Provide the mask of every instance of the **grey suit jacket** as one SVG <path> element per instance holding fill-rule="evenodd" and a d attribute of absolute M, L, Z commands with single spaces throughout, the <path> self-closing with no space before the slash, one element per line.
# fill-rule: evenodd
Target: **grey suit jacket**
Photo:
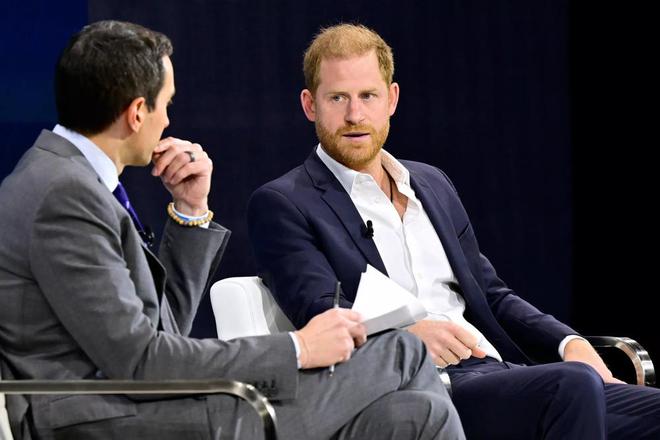
<path fill-rule="evenodd" d="M 187 338 L 195 312 L 221 257 L 230 233 L 215 223 L 208 229 L 181 227 L 170 221 L 166 224 L 158 258 L 145 248 L 127 213 L 102 183 L 82 154 L 65 139 L 44 130 L 0 187 L 0 357 L 12 377 L 27 379 L 114 379 L 227 378 L 253 383 L 273 399 L 295 398 L 297 381 L 294 346 L 287 334 L 227 341 Z M 35 425 L 50 428 L 56 424 L 89 422 L 135 413 L 135 401 L 123 396 L 33 396 L 28 399 Z M 13 401 L 14 424 L 21 421 L 27 408 Z M 48 416 L 57 407 L 57 417 Z"/>

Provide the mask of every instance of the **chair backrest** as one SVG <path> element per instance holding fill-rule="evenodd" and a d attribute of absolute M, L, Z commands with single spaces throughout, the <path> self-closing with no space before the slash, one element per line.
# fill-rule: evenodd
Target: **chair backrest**
<path fill-rule="evenodd" d="M 13 439 L 10 427 L 7 411 L 6 412 L 5 399 L 4 394 L 0 393 L 0 440 L 11 440 Z M 2 379 L 0 370 L 0 372 L 0 382 Z"/>
<path fill-rule="evenodd" d="M 294 327 L 278 306 L 267 287 L 263 283 L 259 277 L 236 277 L 223 279 L 213 284 L 210 291 L 210 297 L 216 323 L 219 339 L 227 340 L 239 337 L 262 335 L 294 330 Z"/>

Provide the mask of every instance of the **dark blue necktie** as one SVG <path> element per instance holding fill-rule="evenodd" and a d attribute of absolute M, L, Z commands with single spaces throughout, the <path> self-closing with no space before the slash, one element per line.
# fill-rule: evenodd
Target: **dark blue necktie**
<path fill-rule="evenodd" d="M 144 227 L 140 221 L 136 213 L 131 204 L 127 194 L 121 182 L 119 182 L 113 193 L 115 197 L 126 210 L 129 214 L 133 222 L 143 241 L 150 246 L 153 244 L 154 236 L 149 227 Z"/>

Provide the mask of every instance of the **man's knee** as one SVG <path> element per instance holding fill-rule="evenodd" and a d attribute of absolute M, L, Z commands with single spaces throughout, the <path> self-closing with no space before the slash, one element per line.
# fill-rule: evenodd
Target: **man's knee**
<path fill-rule="evenodd" d="M 585 401 L 589 401 L 596 403 L 604 404 L 604 385 L 602 379 L 596 371 L 588 365 L 581 362 L 561 362 L 554 371 L 557 381 L 557 391 L 558 397 L 562 397 L 572 399 L 578 398 Z"/>
<path fill-rule="evenodd" d="M 405 352 L 417 358 L 422 358 L 426 356 L 426 348 L 422 340 L 410 332 L 401 330 L 397 331 L 391 332 L 395 340 L 396 345 L 400 351 Z"/>
<path fill-rule="evenodd" d="M 397 392 L 398 396 L 392 399 L 382 413 L 380 418 L 381 422 L 389 426 L 389 430 L 394 434 L 393 438 L 442 439 L 464 439 L 463 429 L 456 409 L 448 397 L 437 393 L 418 390 L 406 390 Z"/>
<path fill-rule="evenodd" d="M 562 367 L 558 370 L 559 378 L 569 386 L 578 389 L 587 391 L 594 390 L 601 394 L 603 389 L 603 380 L 593 367 L 581 362 L 563 362 L 559 365 Z"/>
<path fill-rule="evenodd" d="M 384 340 L 388 344 L 394 344 L 403 347 L 408 350 L 411 350 L 415 352 L 420 352 L 424 350 L 424 344 L 418 337 L 407 331 L 401 330 L 392 330 L 380 334 L 377 338 Z"/>
<path fill-rule="evenodd" d="M 459 416 L 451 400 L 447 395 L 443 395 L 433 392 L 417 392 L 415 396 L 413 407 L 415 422 L 419 426 L 424 427 L 420 438 L 441 439 L 455 439 L 464 438 L 463 430 Z"/>
<path fill-rule="evenodd" d="M 376 346 L 382 351 L 387 354 L 386 356 L 406 365 L 417 365 L 421 364 L 426 356 L 426 350 L 422 341 L 414 335 L 406 331 L 398 330 L 394 330 L 381 333 L 370 342 Z"/>

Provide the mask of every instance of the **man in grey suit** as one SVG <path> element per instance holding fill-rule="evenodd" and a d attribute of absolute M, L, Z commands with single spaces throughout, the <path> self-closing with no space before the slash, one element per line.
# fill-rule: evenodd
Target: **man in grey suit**
<path fill-rule="evenodd" d="M 213 163 L 200 145 L 174 138 L 159 139 L 168 123 L 167 106 L 175 92 L 170 42 L 165 36 L 134 24 L 108 21 L 88 25 L 71 39 L 58 61 L 55 84 L 59 123 L 53 131 L 44 130 L 0 187 L 0 357 L 5 373 L 20 379 L 232 379 L 253 383 L 273 401 L 282 439 L 360 438 L 434 439 L 463 437 L 460 421 L 421 342 L 403 332 L 389 332 L 367 341 L 359 315 L 345 308 L 327 311 L 296 332 L 226 341 L 188 338 L 193 317 L 229 239 L 229 231 L 213 222 L 207 203 Z M 137 400 L 124 396 L 33 396 L 10 401 L 14 430 L 40 438 L 187 438 L 259 438 L 260 425 L 250 409 L 229 396 L 210 396 Z M 173 199 L 157 258 L 148 247 L 149 235 L 140 223 L 118 178 L 125 166 L 145 166 L 153 162 L 152 175 L 160 177 Z M 333 377 L 324 367 L 337 363 Z"/>

